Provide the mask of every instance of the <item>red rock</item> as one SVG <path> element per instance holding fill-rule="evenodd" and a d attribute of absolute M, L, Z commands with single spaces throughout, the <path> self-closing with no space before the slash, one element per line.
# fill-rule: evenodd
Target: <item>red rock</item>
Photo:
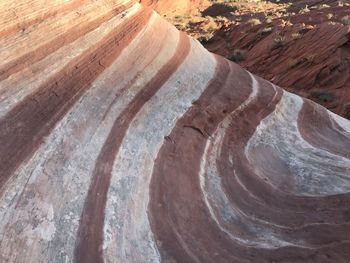
<path fill-rule="evenodd" d="M 24 0 L 0 4 L 1 44 L 0 81 L 0 262 L 32 263 L 43 262 L 94 262 L 348 262 L 350 258 L 350 177 L 350 122 L 328 111 L 320 105 L 287 92 L 267 81 L 253 75 L 236 64 L 209 52 L 197 41 L 178 31 L 149 8 L 134 1 L 97 0 L 93 1 L 62 1 Z M 306 33 L 312 40 L 315 35 L 311 30 Z"/>
<path fill-rule="evenodd" d="M 350 51 L 349 47 L 350 31 L 349 26 L 342 24 L 342 18 L 350 14 L 350 6 L 338 6 L 338 1 L 294 1 L 288 12 L 298 12 L 306 5 L 311 8 L 311 12 L 282 17 L 278 19 L 274 19 L 272 23 L 267 23 L 262 20 L 262 24 L 253 27 L 245 23 L 230 26 L 217 33 L 215 37 L 205 46 L 211 51 L 230 58 L 236 49 L 246 50 L 247 55 L 245 60 L 238 63 L 250 71 L 279 85 L 294 93 L 308 97 L 329 108 L 336 113 L 345 116 L 349 116 L 344 106 L 350 102 L 350 92 L 348 92 L 350 85 L 349 71 Z M 324 101 L 313 95 L 318 90 L 323 90 L 333 96 L 332 101 Z M 282 47 L 274 48 L 274 42 L 280 35 L 283 39 Z M 322 9 L 312 7 L 327 3 L 330 7 Z M 262 32 L 267 28 L 272 28 L 271 32 Z M 285 24 L 285 20 L 289 20 L 289 24 Z M 332 14 L 331 18 L 326 16 Z"/>

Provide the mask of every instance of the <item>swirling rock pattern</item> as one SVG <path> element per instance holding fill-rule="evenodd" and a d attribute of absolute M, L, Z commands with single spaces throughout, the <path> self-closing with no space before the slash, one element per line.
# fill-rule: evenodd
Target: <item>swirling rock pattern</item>
<path fill-rule="evenodd" d="M 227 61 L 206 51 L 198 42 L 179 32 L 148 8 L 135 1 L 25 0 L 19 1 L 1 1 L 0 6 L 1 42 L 0 93 L 0 262 L 296 262 L 350 262 L 350 122 L 309 101 L 287 92 Z"/>

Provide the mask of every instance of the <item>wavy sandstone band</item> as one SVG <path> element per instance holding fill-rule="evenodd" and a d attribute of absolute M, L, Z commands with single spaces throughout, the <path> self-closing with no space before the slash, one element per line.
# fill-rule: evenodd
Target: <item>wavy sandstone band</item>
<path fill-rule="evenodd" d="M 310 101 L 284 91 L 221 57 L 209 53 L 196 41 L 179 32 L 149 8 L 135 1 L 20 0 L 0 3 L 0 216 L 0 262 L 7 262 L 248 262 L 350 262 L 350 123 Z"/>

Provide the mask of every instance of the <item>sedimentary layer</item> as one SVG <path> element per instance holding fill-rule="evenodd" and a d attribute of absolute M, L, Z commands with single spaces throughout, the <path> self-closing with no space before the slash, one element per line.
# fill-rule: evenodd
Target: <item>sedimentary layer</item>
<path fill-rule="evenodd" d="M 93 1 L 22 1 L 0 3 L 0 55 L 0 262 L 233 262 L 350 262 L 350 123 L 313 102 L 291 94 L 228 61 L 205 50 L 198 42 L 179 32 L 149 8 L 134 1 L 97 0 Z"/>

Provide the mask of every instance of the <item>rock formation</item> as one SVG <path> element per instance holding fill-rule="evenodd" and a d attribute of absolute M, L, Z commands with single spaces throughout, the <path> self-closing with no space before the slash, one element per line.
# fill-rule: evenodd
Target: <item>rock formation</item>
<path fill-rule="evenodd" d="M 198 42 L 179 32 L 150 9 L 134 1 L 99 0 L 93 1 L 73 0 L 20 0 L 0 2 L 0 52 L 0 262 L 85 262 L 350 262 L 350 123 L 313 102 L 291 94 L 241 68 L 237 65 L 207 51 Z"/>
<path fill-rule="evenodd" d="M 227 57 L 235 61 L 247 70 L 292 92 L 309 98 L 323 105 L 335 113 L 350 119 L 350 5 L 341 4 L 341 1 L 300 0 L 300 1 L 281 1 L 293 3 L 283 11 L 276 9 L 257 12 L 241 10 L 236 10 L 237 15 L 232 15 L 227 26 L 223 26 L 205 46 L 210 51 Z M 275 17 L 271 14 L 272 19 L 265 14 L 277 13 L 281 17 Z M 188 31 L 192 30 L 190 25 Z"/>
<path fill-rule="evenodd" d="M 161 14 L 165 15 L 172 14 L 178 14 L 176 15 L 183 14 L 196 13 L 200 10 L 205 8 L 205 7 L 209 6 L 209 1 L 207 0 L 176 0 L 178 1 L 170 0 L 141 0 L 142 4 L 150 6 L 155 9 L 155 10 Z"/>

